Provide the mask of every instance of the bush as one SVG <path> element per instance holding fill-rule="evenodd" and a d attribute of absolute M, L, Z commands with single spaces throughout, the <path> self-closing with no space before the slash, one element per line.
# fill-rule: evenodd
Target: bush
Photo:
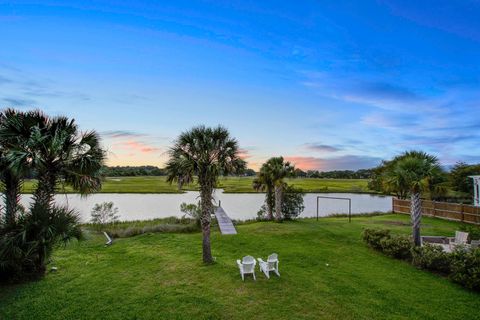
<path fill-rule="evenodd" d="M 465 287 L 470 289 L 480 291 L 480 248 L 470 251 L 468 251 L 460 247 L 454 251 L 451 255 L 451 260 L 450 269 L 451 267 L 450 279 L 455 282 L 460 284 Z"/>
<path fill-rule="evenodd" d="M 283 218 L 287 220 L 293 219 L 299 216 L 303 212 L 304 208 L 304 197 L 305 193 L 300 189 L 296 188 L 293 186 L 287 185 L 284 191 L 282 205 L 282 210 Z"/>
<path fill-rule="evenodd" d="M 411 260 L 412 256 L 411 250 L 412 252 L 413 243 L 410 237 L 404 236 L 395 236 L 391 237 L 385 237 L 380 239 L 380 245 L 383 252 L 387 255 L 394 258 L 405 260 Z"/>
<path fill-rule="evenodd" d="M 8 226 L 2 225 L 0 228 L 0 280 L 5 281 L 19 281 L 43 275 L 52 252 L 55 246 L 62 243 L 64 244 L 73 239 L 80 239 L 82 235 L 79 223 L 79 217 L 76 211 L 63 207 L 59 207 L 45 208 L 39 205 L 34 205 L 29 211 L 16 217 L 14 223 Z"/>
<path fill-rule="evenodd" d="M 419 268 L 439 273 L 444 275 L 448 275 L 451 280 L 465 287 L 473 290 L 480 291 L 480 248 L 469 250 L 465 247 L 459 246 L 451 253 L 444 252 L 442 247 L 428 243 L 421 247 L 414 247 L 410 237 L 404 236 L 392 236 L 389 230 L 364 229 L 362 236 L 363 240 L 371 247 L 375 249 L 383 252 L 387 255 L 399 259 L 410 260 L 413 265 Z"/>
<path fill-rule="evenodd" d="M 199 202 L 196 204 L 188 204 L 184 202 L 185 203 L 181 203 L 180 208 L 181 212 L 185 213 L 183 214 L 185 215 L 181 218 L 185 218 L 189 217 L 195 220 L 198 226 L 202 225 L 201 224 L 201 215 L 202 217 L 201 203 Z"/>
<path fill-rule="evenodd" d="M 390 230 L 369 229 L 365 229 L 363 232 L 362 237 L 365 242 L 371 247 L 374 249 L 382 251 L 381 239 L 390 239 Z"/>
<path fill-rule="evenodd" d="M 450 254 L 443 251 L 442 247 L 435 245 L 430 244 L 426 244 L 421 247 L 416 247 L 412 248 L 412 264 L 420 268 L 444 274 L 448 274 L 450 271 L 450 263 L 451 259 Z"/>
<path fill-rule="evenodd" d="M 97 229 L 102 229 L 105 225 L 114 223 L 118 221 L 119 217 L 118 212 L 118 208 L 114 206 L 114 202 L 104 202 L 95 204 L 91 212 L 91 223 L 96 226 Z"/>
<path fill-rule="evenodd" d="M 296 218 L 303 212 L 304 208 L 304 199 L 305 193 L 300 189 L 290 185 L 285 184 L 284 190 L 281 211 L 282 209 L 282 219 L 291 220 Z M 267 211 L 265 203 L 257 213 L 257 220 L 261 221 L 266 219 L 266 213 Z M 274 197 L 272 200 L 272 207 L 274 202 Z"/>

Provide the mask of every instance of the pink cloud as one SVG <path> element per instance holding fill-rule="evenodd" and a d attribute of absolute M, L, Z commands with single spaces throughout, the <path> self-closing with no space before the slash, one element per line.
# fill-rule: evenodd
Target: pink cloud
<path fill-rule="evenodd" d="M 125 150 L 134 151 L 142 153 L 150 153 L 159 152 L 162 150 L 161 149 L 152 145 L 147 144 L 143 142 L 135 140 L 126 140 L 128 141 L 123 141 L 113 144 L 113 148 Z"/>
<path fill-rule="evenodd" d="M 252 157 L 247 149 L 239 149 L 238 156 L 243 160 L 245 160 Z"/>

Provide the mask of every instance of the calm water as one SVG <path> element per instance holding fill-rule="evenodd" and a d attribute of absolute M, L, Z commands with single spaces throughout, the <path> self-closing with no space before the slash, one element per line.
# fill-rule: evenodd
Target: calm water
<path fill-rule="evenodd" d="M 179 207 L 182 202 L 195 203 L 199 200 L 199 192 L 188 192 L 181 194 L 95 194 L 83 199 L 78 194 L 56 195 L 57 204 L 67 204 L 79 211 L 84 222 L 88 221 L 90 217 L 90 212 L 94 204 L 109 201 L 113 201 L 116 207 L 118 207 L 121 220 L 151 219 L 172 216 L 182 216 Z M 316 217 L 316 206 L 317 196 L 347 197 L 352 199 L 352 213 L 361 213 L 379 211 L 384 213 L 392 210 L 392 198 L 388 197 L 364 194 L 326 193 L 318 194 L 310 193 L 305 195 L 304 200 L 305 209 L 301 217 Z M 264 201 L 264 194 L 226 194 L 217 189 L 215 196 L 216 201 L 220 200 L 223 208 L 232 219 L 244 220 L 254 218 Z M 324 216 L 334 213 L 348 213 L 348 201 L 344 201 L 325 199 L 319 199 L 319 215 Z M 25 206 L 29 204 L 31 195 L 23 195 L 21 203 Z"/>

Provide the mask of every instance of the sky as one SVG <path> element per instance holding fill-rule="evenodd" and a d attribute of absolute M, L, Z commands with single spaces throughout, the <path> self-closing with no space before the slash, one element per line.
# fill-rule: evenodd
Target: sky
<path fill-rule="evenodd" d="M 436 155 L 446 167 L 462 160 L 468 163 L 480 163 L 480 0 L 326 1 L 181 1 L 7 1 L 0 1 L 0 108 L 10 107 L 25 110 L 39 108 L 52 115 L 64 115 L 75 118 L 82 130 L 95 130 L 101 134 L 110 165 L 154 165 L 162 167 L 168 158 L 168 150 L 179 133 L 197 125 L 224 125 L 239 142 L 242 155 L 250 167 L 256 169 L 270 157 L 282 155 L 301 169 L 322 171 L 369 168 L 406 150 L 422 150 Z"/>

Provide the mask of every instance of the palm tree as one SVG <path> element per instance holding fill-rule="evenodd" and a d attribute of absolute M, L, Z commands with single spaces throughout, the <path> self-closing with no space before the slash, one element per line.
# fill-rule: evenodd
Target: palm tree
<path fill-rule="evenodd" d="M 253 188 L 257 191 L 262 191 L 266 192 L 266 200 L 267 216 L 267 220 L 273 220 L 273 216 L 274 196 L 273 192 L 274 190 L 274 184 L 270 175 L 268 168 L 265 163 L 260 169 L 256 177 L 253 181 Z"/>
<path fill-rule="evenodd" d="M 239 158 L 239 147 L 237 141 L 231 137 L 227 129 L 223 127 L 210 128 L 203 126 L 198 126 L 180 134 L 169 152 L 170 159 L 167 163 L 166 169 L 168 176 L 167 180 L 172 184 L 175 180 L 180 187 L 193 181 L 194 175 L 198 176 L 198 182 L 200 187 L 201 209 L 201 222 L 203 238 L 203 259 L 204 263 L 213 263 L 211 252 L 210 237 L 210 229 L 211 215 L 213 211 L 212 199 L 213 191 L 217 184 L 219 175 L 226 175 L 239 172 L 245 169 L 245 162 Z"/>
<path fill-rule="evenodd" d="M 265 164 L 265 170 L 269 176 L 274 185 L 275 203 L 275 219 L 279 222 L 282 218 L 282 212 L 283 191 L 285 187 L 285 183 L 284 180 L 285 178 L 293 175 L 295 169 L 294 166 L 289 163 L 284 161 L 283 157 L 273 157 L 268 160 Z"/>
<path fill-rule="evenodd" d="M 0 250 L 0 265 L 16 265 L 22 270 L 43 273 L 46 261 L 56 243 L 80 237 L 77 214 L 67 208 L 53 206 L 53 199 L 59 183 L 69 184 L 83 195 L 99 190 L 101 183 L 100 171 L 103 165 L 105 154 L 100 145 L 98 135 L 94 132 L 80 133 L 74 121 L 64 117 L 51 118 L 39 111 L 21 112 L 10 109 L 3 112 L 0 124 L 0 137 L 2 178 L 6 191 L 7 212 L 15 212 L 14 206 L 18 206 L 18 193 L 22 179 L 27 172 L 34 171 L 38 180 L 34 196 L 34 203 L 28 212 L 17 219 L 12 214 L 10 220 L 15 222 L 15 229 L 5 234 L 1 241 L 6 243 L 5 250 Z"/>
<path fill-rule="evenodd" d="M 412 230 L 414 242 L 416 246 L 421 246 L 420 229 L 420 225 L 422 213 L 421 200 L 420 196 L 422 191 L 431 189 L 431 182 L 442 174 L 442 170 L 436 157 L 423 152 L 414 151 L 416 152 L 409 152 L 407 156 L 402 157 L 393 165 L 387 173 L 387 184 L 394 185 L 401 185 L 408 189 L 411 199 L 411 210 Z"/>
<path fill-rule="evenodd" d="M 5 226 L 13 226 L 16 219 L 16 215 L 19 208 L 20 193 L 23 182 L 23 176 L 27 170 L 21 170 L 21 172 L 14 172 L 10 166 L 11 164 L 7 156 L 10 149 L 16 145 L 17 137 L 16 135 L 14 139 L 8 139 L 4 137 L 0 137 L 0 181 L 3 188 L 3 193 L 5 208 L 4 222 Z M 0 130 L 3 128 L 5 123 L 9 121 L 18 121 L 21 113 L 20 113 L 13 109 L 8 109 L 0 113 Z"/>
<path fill-rule="evenodd" d="M 105 153 L 100 146 L 99 137 L 94 131 L 81 133 L 74 121 L 64 117 L 50 118 L 38 110 L 25 113 L 20 113 L 13 117 L 7 117 L 0 129 L 0 138 L 10 142 L 11 147 L 6 157 L 10 167 L 15 173 L 23 172 L 28 167 L 34 169 L 37 175 L 38 181 L 37 187 L 34 193 L 35 205 L 39 205 L 47 209 L 51 208 L 58 185 L 61 181 L 72 186 L 74 190 L 78 191 L 83 195 L 97 191 L 101 188 L 101 178 L 100 171 L 104 163 Z"/>

